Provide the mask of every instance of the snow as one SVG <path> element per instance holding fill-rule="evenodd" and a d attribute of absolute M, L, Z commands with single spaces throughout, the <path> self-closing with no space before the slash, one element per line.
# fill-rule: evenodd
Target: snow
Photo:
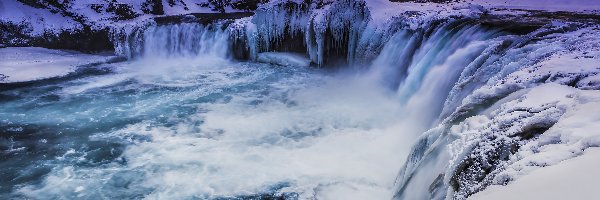
<path fill-rule="evenodd" d="M 497 170 L 490 173 L 484 181 L 469 186 L 475 191 L 483 188 L 478 188 L 482 184 L 502 185 L 529 175 L 540 167 L 551 166 L 580 155 L 586 148 L 600 145 L 598 129 L 600 98 L 599 91 L 583 91 L 598 88 L 596 79 L 600 71 L 599 40 L 594 36 L 598 34 L 594 28 L 584 28 L 572 32 L 556 34 L 552 34 L 546 37 L 549 43 L 531 44 L 537 49 L 523 57 L 517 55 L 525 52 L 515 51 L 507 54 L 510 62 L 493 77 L 488 80 L 486 85 L 476 90 L 463 100 L 463 107 L 458 109 L 456 113 L 476 107 L 472 103 L 480 104 L 492 98 L 505 97 L 481 113 L 486 120 L 481 121 L 481 116 L 467 119 L 463 123 L 472 124 L 476 121 L 483 124 L 478 127 L 471 127 L 469 132 L 460 128 L 463 140 L 458 140 L 450 146 L 456 149 L 461 149 L 471 152 L 469 145 L 476 145 L 483 152 L 494 152 L 496 142 L 485 137 L 488 131 L 497 129 L 502 131 L 488 134 L 501 138 L 531 127 L 546 127 L 553 123 L 551 128 L 532 141 L 526 140 L 519 141 L 519 150 L 506 161 L 499 164 Z M 452 162 L 456 165 L 464 159 L 455 157 Z M 466 154 L 454 152 L 455 156 L 466 156 Z M 455 168 L 446 173 L 447 179 Z M 476 157 L 485 157 L 484 153 Z M 507 125 L 509 129 L 501 129 Z M 573 86 L 560 86 L 556 84 Z"/>
<path fill-rule="evenodd" d="M 510 75 L 510 78 L 519 77 L 532 77 L 529 79 L 539 79 L 549 76 L 548 81 L 559 82 L 563 84 L 568 84 L 574 81 L 578 78 L 585 78 L 583 82 L 577 82 L 577 86 L 588 89 L 598 89 L 598 83 L 595 78 L 600 71 L 600 52 L 591 52 L 585 57 L 581 56 L 580 52 L 566 54 L 553 56 L 532 67 L 527 68 L 518 71 Z M 529 75 L 534 71 L 535 75 Z M 596 57 L 593 56 L 595 53 Z"/>
<path fill-rule="evenodd" d="M 488 187 L 487 189 L 472 196 L 468 199 L 476 200 L 480 199 L 491 200 L 518 199 L 541 200 L 566 199 L 597 199 L 600 195 L 600 190 L 596 189 L 600 178 L 600 172 L 597 171 L 600 169 L 600 148 L 589 148 L 583 152 L 583 155 L 572 159 L 563 161 L 556 165 L 541 168 L 505 186 L 496 185 Z"/>
<path fill-rule="evenodd" d="M 567 12 L 572 12 L 598 14 L 600 13 L 600 1 L 594 0 L 504 0 L 500 1 L 496 0 L 467 0 L 458 2 L 442 3 L 426 3 L 404 2 L 391 2 L 388 0 L 366 0 L 368 9 L 371 11 L 372 20 L 369 22 L 379 27 L 383 27 L 392 21 L 394 17 L 399 17 L 409 24 L 413 30 L 432 20 L 448 18 L 455 16 L 471 16 L 476 17 L 480 14 L 486 12 L 492 14 L 505 15 L 503 14 L 516 15 L 525 15 L 528 11 Z"/>
<path fill-rule="evenodd" d="M 391 2 L 388 0 L 366 0 L 367 5 L 368 9 L 371 11 L 372 23 L 383 24 L 390 21 L 393 17 L 397 17 L 402 15 L 410 11 L 417 11 L 423 13 L 438 13 L 442 11 L 449 11 L 448 5 L 425 3 L 403 2 Z M 417 15 L 408 14 L 407 20 L 413 20 L 421 16 Z"/>
<path fill-rule="evenodd" d="M 304 67 L 309 67 L 312 61 L 305 56 L 301 54 L 296 53 L 280 52 L 265 52 L 263 53 L 259 53 L 258 56 L 257 61 L 259 62 L 279 65 L 283 66 Z"/>
<path fill-rule="evenodd" d="M 57 13 L 53 13 L 48 10 L 42 9 L 37 9 L 23 4 L 15 0 L 4 1 L 4 0 L 0 2 L 0 21 L 11 22 L 15 23 L 28 22 L 30 25 L 32 35 L 38 36 L 44 33 L 44 31 L 49 30 L 56 33 L 61 30 L 73 30 L 82 28 L 81 24 L 76 22 L 70 18 L 62 16 Z"/>
<path fill-rule="evenodd" d="M 487 8 L 500 8 L 513 9 L 536 10 L 540 10 L 554 12 L 558 11 L 577 12 L 600 12 L 600 1 L 594 0 L 504 0 L 500 1 L 496 0 L 471 0 L 467 3 L 471 3 L 481 5 Z"/>
<path fill-rule="evenodd" d="M 7 22 L 13 24 L 23 24 L 30 26 L 31 32 L 23 33 L 29 36 L 39 36 L 45 32 L 48 32 L 57 34 L 63 31 L 81 30 L 84 24 L 98 30 L 106 28 L 125 27 L 137 26 L 148 22 L 154 15 L 144 13 L 143 8 L 145 3 L 150 2 L 145 0 L 119 0 L 107 1 L 85 0 L 70 1 L 67 3 L 61 3 L 64 7 L 63 11 L 75 16 L 63 16 L 62 11 L 56 12 L 50 10 L 63 10 L 49 5 L 48 8 L 35 8 L 24 4 L 16 0 L 2 0 L 0 3 L 0 22 Z M 209 2 L 206 0 L 176 0 L 172 6 L 168 0 L 162 0 L 164 15 L 183 15 L 193 13 L 212 13 L 219 12 L 213 10 L 209 7 L 200 6 Z M 137 16 L 134 19 L 122 20 L 117 19 L 118 15 L 113 11 L 107 11 L 108 4 L 116 4 L 126 6 L 131 9 L 132 13 Z M 225 9 L 226 12 L 240 12 L 228 5 Z M 97 10 L 92 9 L 92 5 L 102 7 Z"/>
<path fill-rule="evenodd" d="M 589 147 L 600 147 L 600 130 L 600 92 L 594 90 L 584 91 L 568 88 L 574 91 L 570 94 L 564 95 L 558 90 L 545 91 L 537 96 L 533 101 L 543 102 L 543 100 L 557 98 L 549 96 L 556 96 L 564 98 L 563 102 L 570 101 L 574 102 L 566 108 L 566 112 L 554 126 L 547 131 L 536 140 L 526 144 L 515 155 L 513 159 L 517 160 L 496 176 L 496 180 L 505 179 L 508 177 L 519 180 L 518 177 L 526 177 L 533 171 L 538 170 L 542 167 L 555 165 L 563 161 L 582 155 Z"/>
<path fill-rule="evenodd" d="M 112 56 L 98 55 L 87 54 L 73 51 L 54 50 L 36 47 L 9 47 L 7 48 L 0 48 L 0 74 L 7 76 L 2 80 L 0 82 L 4 83 L 29 81 L 66 75 L 76 69 L 76 67 L 88 64 L 103 62 L 106 62 L 115 57 Z"/>
<path fill-rule="evenodd" d="M 404 2 L 391 2 L 388 0 L 366 0 L 367 4 L 373 15 L 374 21 L 384 21 L 408 11 L 418 11 L 424 13 L 436 13 L 444 15 L 459 15 L 464 9 L 477 10 L 481 11 L 490 10 L 508 9 L 519 10 L 544 11 L 555 12 L 559 11 L 574 12 L 595 13 L 600 12 L 600 1 L 594 0 L 504 0 L 500 1 L 496 0 L 467 0 L 459 2 L 441 3 L 426 3 Z"/>
<path fill-rule="evenodd" d="M 464 197 L 463 190 L 477 191 L 484 188 L 484 184 L 501 185 L 527 177 L 546 166 L 560 165 L 561 162 L 582 155 L 587 148 L 600 146 L 600 132 L 594 131 L 600 129 L 600 91 L 584 91 L 554 83 L 541 85 L 507 97 L 492 107 L 494 111 L 471 117 L 450 129 L 450 135 L 459 138 L 449 145 L 449 151 L 452 157 L 446 176 L 447 182 L 452 180 L 459 169 L 460 164 L 467 158 L 486 159 L 487 156 L 493 156 L 496 149 L 503 148 L 503 144 L 518 144 L 519 150 L 505 161 L 498 161 L 497 167 L 485 179 L 463 185 L 462 191 L 448 193 L 460 198 Z M 531 140 L 524 138 L 518 139 L 523 132 L 527 132 L 532 127 L 547 127 L 552 126 L 547 131 Z M 565 174 L 560 174 L 561 180 L 568 179 L 572 181 L 578 180 Z M 538 186 L 533 185 L 528 187 L 519 187 L 534 190 Z M 533 179 L 542 180 L 538 178 L 534 175 Z"/>
<path fill-rule="evenodd" d="M 564 33 L 556 33 L 548 35 L 543 34 L 541 40 L 521 47 L 509 49 L 504 55 L 491 63 L 478 68 L 465 70 L 447 100 L 446 113 L 452 112 L 450 120 L 459 117 L 465 111 L 478 106 L 491 99 L 505 96 L 524 88 L 533 87 L 542 83 L 554 82 L 567 85 L 572 85 L 582 89 L 598 88 L 598 82 L 594 81 L 594 77 L 600 73 L 600 39 L 594 36 L 600 33 L 595 26 Z M 553 29 L 536 31 L 524 38 L 537 38 L 533 35 L 555 30 Z M 475 91 L 465 90 L 470 87 L 477 87 Z M 456 103 L 460 105 L 457 109 L 451 105 Z M 519 42 L 523 38 L 516 38 L 512 41 Z"/>
<path fill-rule="evenodd" d="M 163 4 L 165 15 L 175 15 L 191 13 L 213 13 L 217 12 L 208 7 L 201 7 L 200 5 L 204 3 L 208 3 L 208 0 L 184 0 L 182 1 L 186 3 L 184 7 L 178 0 L 174 6 L 169 6 L 169 4 L 167 0 L 163 0 Z M 228 7 L 225 8 L 225 12 L 233 12 L 238 11 L 228 6 Z"/>

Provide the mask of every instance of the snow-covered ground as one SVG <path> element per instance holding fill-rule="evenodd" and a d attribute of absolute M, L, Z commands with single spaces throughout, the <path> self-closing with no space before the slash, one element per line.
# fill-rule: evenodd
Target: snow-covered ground
<path fill-rule="evenodd" d="M 388 0 L 365 0 L 371 13 L 373 23 L 382 24 L 389 21 L 396 16 L 402 16 L 406 18 L 405 20 L 413 21 L 417 24 L 423 21 L 429 20 L 433 18 L 446 18 L 452 16 L 471 16 L 480 14 L 484 12 L 491 14 L 506 15 L 522 15 L 529 11 L 564 12 L 570 12 L 594 14 L 600 14 L 600 1 L 594 0 L 501 0 L 468 0 L 456 2 L 442 3 L 426 3 L 404 2 L 392 2 Z"/>
<path fill-rule="evenodd" d="M 597 171 L 600 169 L 600 148 L 588 148 L 581 156 L 568 160 L 563 161 L 556 165 L 541 168 L 505 186 L 492 186 L 481 192 L 476 194 L 469 198 L 473 200 L 494 200 L 517 199 L 540 200 L 563 199 L 597 199 L 600 195 L 600 191 L 597 187 L 600 179 L 600 172 Z"/>
<path fill-rule="evenodd" d="M 483 190 L 483 194 L 474 196 L 473 199 L 488 199 L 486 195 L 507 198 L 504 194 L 513 193 L 514 197 L 520 196 L 521 191 L 529 191 L 530 195 L 539 193 L 541 188 L 555 188 L 554 192 L 562 194 L 557 196 L 541 196 L 521 197 L 517 199 L 565 199 L 570 193 L 561 192 L 576 186 L 580 197 L 597 195 L 598 191 L 586 185 L 594 184 L 588 181 L 593 177 L 600 177 L 600 172 L 593 169 L 600 165 L 600 161 L 595 156 L 598 152 L 582 158 L 577 157 L 586 155 L 588 151 L 600 146 L 600 122 L 600 92 L 595 90 L 583 91 L 571 87 L 551 83 L 514 93 L 497 103 L 488 114 L 471 117 L 451 129 L 451 135 L 461 138 L 450 145 L 450 151 L 454 158 L 452 162 L 456 166 L 469 156 L 477 155 L 479 159 L 483 159 L 496 149 L 503 148 L 502 144 L 516 144 L 511 142 L 524 133 L 537 127 L 553 126 L 542 134 L 536 131 L 531 133 L 540 135 L 531 140 L 519 141 L 519 150 L 509 157 L 507 162 L 498 164 L 499 171 L 491 171 L 496 176 L 481 182 L 491 181 L 492 186 Z M 587 164 L 576 171 L 565 171 L 572 168 L 570 159 L 576 159 L 576 163 Z M 480 187 L 480 183 L 476 183 L 474 188 Z M 448 171 L 454 173 L 455 168 Z M 576 199 L 590 199 L 588 198 L 576 198 L 571 196 Z M 492 192 L 486 192 L 491 188 Z"/>
<path fill-rule="evenodd" d="M 382 15 L 397 14 L 409 11 L 431 12 L 439 14 L 445 12 L 459 11 L 463 9 L 469 8 L 468 5 L 478 5 L 485 9 L 498 9 L 502 8 L 507 9 L 517 9 L 556 12 L 556 11 L 575 12 L 596 12 L 594 13 L 600 12 L 600 1 L 594 0 L 504 0 L 500 1 L 496 0 L 466 0 L 457 2 L 439 3 L 426 3 L 404 2 L 392 2 L 388 0 L 366 0 L 367 3 L 371 11 L 375 14 Z M 375 19 L 383 19 L 387 17 L 383 16 L 381 17 L 375 17 Z"/>
<path fill-rule="evenodd" d="M 553 12 L 559 11 L 574 12 L 583 12 L 596 13 L 600 12 L 600 1 L 594 0 L 500 0 L 466 0 L 467 3 L 477 4 L 483 6 L 487 8 L 499 8 L 514 9 L 535 10 L 539 10 Z"/>
<path fill-rule="evenodd" d="M 69 73 L 73 71 L 79 66 L 102 62 L 106 62 L 115 57 L 113 56 L 88 54 L 72 51 L 54 50 L 36 47 L 10 47 L 6 48 L 0 48 L 0 73 L 3 78 L 0 83 L 15 82 L 21 82 L 41 79 L 67 75 Z"/>

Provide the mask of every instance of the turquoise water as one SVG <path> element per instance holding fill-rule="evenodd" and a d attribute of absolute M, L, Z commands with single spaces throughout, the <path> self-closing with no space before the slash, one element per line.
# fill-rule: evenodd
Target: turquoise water
<path fill-rule="evenodd" d="M 335 188 L 368 187 L 378 193 L 386 192 L 392 187 L 390 181 L 401 159 L 384 158 L 398 149 L 398 141 L 381 144 L 380 140 L 396 137 L 395 131 L 387 130 L 396 125 L 399 109 L 392 93 L 378 88 L 357 77 L 354 73 L 326 71 L 315 68 L 285 67 L 256 63 L 231 61 L 210 56 L 192 58 L 146 59 L 88 67 L 65 77 L 22 84 L 5 85 L 0 93 L 2 98 L 0 105 L 2 172 L 1 194 L 7 198 L 61 199 L 133 198 L 170 199 L 252 198 L 262 195 L 290 198 L 302 197 L 324 184 L 332 184 Z M 373 168 L 386 170 L 369 171 Z"/>

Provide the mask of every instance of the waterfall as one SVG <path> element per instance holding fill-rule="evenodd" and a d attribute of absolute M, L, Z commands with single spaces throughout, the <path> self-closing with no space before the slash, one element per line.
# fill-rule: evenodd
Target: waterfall
<path fill-rule="evenodd" d="M 153 16 L 146 10 L 165 1 L 104 1 L 91 5 L 75 1 L 36 1 L 6 0 L 20 8 L 0 19 L 0 41 L 10 41 L 0 49 L 9 58 L 0 67 L 18 76 L 27 75 L 27 80 L 14 82 L 15 75 L 0 71 L 0 153 L 4 172 L 0 174 L 0 199 L 299 199 L 303 200 L 354 199 L 430 200 L 474 198 L 498 191 L 496 186 L 517 183 L 539 186 L 518 180 L 526 176 L 538 178 L 530 172 L 588 153 L 590 147 L 600 147 L 600 134 L 596 133 L 600 119 L 600 91 L 600 81 L 600 26 L 594 11 L 577 12 L 517 9 L 513 6 L 476 5 L 479 1 L 335 0 L 167 1 L 164 12 L 181 14 Z M 107 30 L 117 56 L 90 55 L 31 47 L 13 48 L 13 44 L 64 48 L 80 44 L 106 49 Z M 51 25 L 61 22 L 54 10 L 80 23 L 73 30 Z M 59 30 L 36 34 L 30 31 L 40 27 L 36 22 Z M 191 13 L 208 11 L 226 2 L 227 13 Z M 243 7 L 256 11 L 230 13 Z M 122 13 L 134 19 L 120 20 Z"/>
<path fill-rule="evenodd" d="M 502 56 L 523 44 L 526 39 L 513 35 L 498 28 L 483 26 L 472 19 L 457 19 L 434 21 L 415 29 L 401 23 L 391 25 L 382 31 L 366 25 L 369 12 L 359 9 L 360 4 L 341 0 L 326 8 L 321 8 L 319 14 L 308 12 L 312 9 L 297 3 L 277 4 L 258 10 L 255 16 L 237 20 L 232 23 L 205 25 L 190 23 L 163 25 L 150 24 L 122 31 L 115 40 L 116 51 L 130 59 L 151 58 L 189 58 L 206 56 L 224 58 L 243 52 L 251 60 L 255 59 L 258 53 L 272 51 L 299 51 L 305 54 L 315 63 L 323 65 L 336 56 L 344 57 L 347 65 L 351 65 L 358 59 L 372 57 L 366 54 L 376 54 L 363 77 L 377 82 L 395 96 L 405 118 L 400 122 L 406 126 L 402 133 L 407 140 L 412 140 L 425 132 L 413 148 L 411 154 L 396 181 L 396 199 L 444 198 L 447 186 L 439 172 L 444 171 L 450 156 L 443 148 L 433 148 L 448 145 L 445 141 L 436 143 L 436 139 L 444 132 L 444 127 L 436 127 L 460 105 L 461 98 L 487 83 L 482 80 L 469 79 L 482 68 L 492 72 L 509 69 L 510 63 Z M 360 10 L 362 14 L 352 15 L 339 10 Z M 517 55 L 524 59 L 526 52 L 517 51 Z M 542 58 L 547 54 L 540 54 L 536 61 Z M 428 169 L 437 173 L 427 173 Z M 491 77 L 492 73 L 482 77 Z"/>
<path fill-rule="evenodd" d="M 450 127 L 490 106 L 493 102 L 523 88 L 512 85 L 488 93 L 472 95 L 474 91 L 485 86 L 498 84 L 507 75 L 525 66 L 533 65 L 556 52 L 568 49 L 545 36 L 570 29 L 562 27 L 546 27 L 525 35 L 515 35 L 497 26 L 482 25 L 477 19 L 459 18 L 428 21 L 416 28 L 402 22 L 403 18 L 395 19 L 385 27 L 378 29 L 369 24 L 369 11 L 364 8 L 364 1 L 336 1 L 324 7 L 317 7 L 298 2 L 285 2 L 277 1 L 260 8 L 253 17 L 244 18 L 221 24 L 205 25 L 190 23 L 163 25 L 152 24 L 126 30 L 116 36 L 115 45 L 117 52 L 131 59 L 144 58 L 170 58 L 207 56 L 223 58 L 240 55 L 254 61 L 259 53 L 273 51 L 291 51 L 304 54 L 321 67 L 339 60 L 345 60 L 344 67 L 359 63 L 368 63 L 363 76 L 389 91 L 401 107 L 403 130 L 398 130 L 399 134 L 405 134 L 405 140 L 417 140 L 396 179 L 393 199 L 437 199 L 450 198 L 457 189 L 450 185 L 453 172 L 448 162 L 453 159 L 447 147 L 455 139 L 448 135 Z M 470 191 L 462 192 L 468 196 Z"/>
<path fill-rule="evenodd" d="M 436 121 L 443 108 L 445 100 L 464 69 L 471 65 L 475 65 L 478 61 L 485 49 L 493 48 L 495 43 L 489 41 L 506 34 L 502 31 L 481 26 L 471 21 L 459 20 L 437 25 L 433 25 L 427 30 L 420 29 L 416 30 L 404 29 L 393 35 L 383 48 L 380 54 L 373 62 L 367 74 L 396 93 L 400 103 L 406 107 L 406 115 L 410 116 L 410 120 L 414 121 L 413 125 L 420 128 L 416 129 L 424 131 L 432 126 Z"/>
<path fill-rule="evenodd" d="M 550 82 L 575 85 L 579 79 L 569 78 L 565 81 L 549 78 L 550 74 L 536 78 L 532 69 L 518 77 L 507 78 L 511 73 L 534 65 L 558 52 L 569 51 L 586 39 L 576 33 L 569 33 L 575 29 L 571 26 L 547 26 L 526 35 L 512 35 L 494 31 L 472 32 L 450 40 L 452 44 L 468 38 L 481 37 L 481 40 L 470 41 L 452 53 L 444 54 L 442 64 L 435 67 L 423 66 L 425 74 L 419 74 L 412 80 L 417 87 L 401 86 L 400 95 L 407 94 L 409 99 L 402 98 L 408 107 L 421 109 L 414 113 L 410 113 L 410 119 L 416 121 L 429 120 L 428 130 L 421 134 L 408 157 L 396 180 L 396 190 L 394 199 L 465 199 L 469 196 L 484 189 L 489 184 L 505 184 L 500 180 L 494 180 L 494 176 L 511 162 L 494 156 L 508 156 L 527 140 L 516 136 L 504 136 L 511 130 L 528 132 L 529 127 L 540 127 L 541 133 L 556 122 L 554 118 L 545 116 L 542 120 L 530 120 L 538 113 L 532 113 L 519 117 L 510 115 L 494 118 L 500 112 L 492 114 L 483 112 L 499 101 L 523 89 Z M 467 133 L 470 146 L 463 144 L 457 137 L 457 132 L 461 132 L 463 127 L 476 126 L 468 123 L 478 124 L 482 119 L 495 121 L 486 125 L 482 129 Z M 421 116 L 428 109 L 432 109 L 436 112 Z M 564 76 L 564 72 L 558 72 L 559 76 Z M 408 76 L 404 81 L 409 82 Z"/>
<path fill-rule="evenodd" d="M 115 34 L 117 38 L 114 39 L 117 54 L 124 56 L 130 59 L 144 57 L 151 58 L 195 57 L 193 56 L 205 55 L 223 58 L 228 57 L 229 51 L 229 34 L 224 30 L 220 28 L 218 24 L 210 25 L 204 25 L 196 23 L 180 23 L 182 24 L 159 25 L 153 24 L 121 30 Z"/>

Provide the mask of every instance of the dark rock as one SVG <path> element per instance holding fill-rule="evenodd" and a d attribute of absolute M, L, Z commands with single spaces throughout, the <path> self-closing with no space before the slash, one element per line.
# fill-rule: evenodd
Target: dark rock
<path fill-rule="evenodd" d="M 164 14 L 164 10 L 162 2 L 162 0 L 145 0 L 147 1 L 142 4 L 142 11 L 147 14 L 159 15 L 163 15 Z"/>
<path fill-rule="evenodd" d="M 99 30 L 94 30 L 84 24 L 83 29 L 75 30 L 62 30 L 58 33 L 49 30 L 40 36 L 31 35 L 32 27 L 28 22 L 13 23 L 0 21 L 0 43 L 6 46 L 14 46 L 18 47 L 29 46 L 35 46 L 56 49 L 65 49 L 81 51 L 90 53 L 90 52 L 113 51 L 114 49 L 113 43 L 111 42 L 108 28 Z"/>
<path fill-rule="evenodd" d="M 225 12 L 225 8 L 231 4 L 231 0 L 208 0 L 211 5 L 213 6 L 212 9 L 213 11 L 217 11 L 221 13 L 223 13 Z"/>
<path fill-rule="evenodd" d="M 172 7 L 179 3 L 180 4 L 184 6 L 184 10 L 189 10 L 189 8 L 188 8 L 186 3 L 182 0 L 168 0 L 167 3 L 168 1 L 168 5 Z"/>
<path fill-rule="evenodd" d="M 106 8 L 106 12 L 111 12 L 115 14 L 116 16 L 115 20 L 126 20 L 133 19 L 141 15 L 137 13 L 136 13 L 130 5 L 124 4 L 115 3 L 111 2 Z"/>
<path fill-rule="evenodd" d="M 113 51 L 114 49 L 113 43 L 110 40 L 110 34 L 108 29 L 97 30 L 93 30 L 89 27 L 85 26 L 83 30 L 76 30 L 72 32 L 67 31 L 63 31 L 57 35 L 47 32 L 41 37 L 33 39 L 30 44 L 32 46 L 36 46 L 48 48 L 53 49 L 69 49 L 74 50 L 91 53 L 89 52 Z"/>
<path fill-rule="evenodd" d="M 187 15 L 181 15 L 165 16 L 155 17 L 154 20 L 158 25 L 171 24 L 175 24 L 185 22 L 189 22 L 187 23 L 193 22 L 200 23 L 206 25 L 210 24 L 217 21 L 224 20 L 232 20 L 251 16 L 255 13 L 249 12 L 233 12 L 231 13 L 194 13 Z M 191 19 L 190 16 L 196 17 Z"/>
<path fill-rule="evenodd" d="M 266 3 L 269 1 L 267 0 L 241 0 L 243 1 L 239 1 L 231 3 L 231 7 L 235 9 L 247 11 L 253 11 L 257 9 L 259 4 Z"/>

